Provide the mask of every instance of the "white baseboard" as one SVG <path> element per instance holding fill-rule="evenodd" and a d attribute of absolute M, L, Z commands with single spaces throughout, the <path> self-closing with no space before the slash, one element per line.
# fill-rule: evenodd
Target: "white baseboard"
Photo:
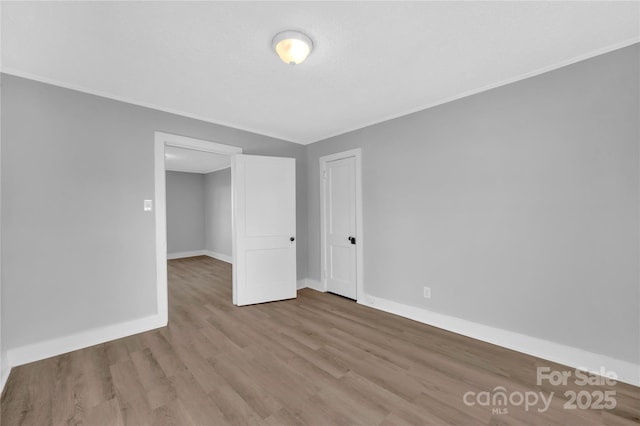
<path fill-rule="evenodd" d="M 233 263 L 233 260 L 231 256 L 207 250 L 203 254 L 209 257 L 213 258 L 229 263 Z"/>
<path fill-rule="evenodd" d="M 505 330 L 442 314 L 376 297 L 366 295 L 358 299 L 358 303 L 377 309 L 472 338 L 500 346 L 557 363 L 599 374 L 602 369 L 609 372 L 615 372 L 619 381 L 640 387 L 640 366 L 627 361 L 617 359 L 604 355 L 586 351 L 581 349 Z"/>
<path fill-rule="evenodd" d="M 326 289 L 323 288 L 322 284 L 318 281 L 312 279 L 306 278 L 297 281 L 298 285 L 298 290 L 305 288 L 309 288 L 320 292 L 326 292 Z"/>
<path fill-rule="evenodd" d="M 167 325 L 167 320 L 160 315 L 151 316 L 125 322 L 84 331 L 69 335 L 40 342 L 11 349 L 8 350 L 6 356 L 8 366 L 13 367 L 55 356 L 72 351 L 88 347 L 158 328 L 163 327 Z"/>
<path fill-rule="evenodd" d="M 2 353 L 0 356 L 0 395 L 3 391 L 6 383 L 10 373 L 11 368 L 8 363 L 7 353 Z"/>
<path fill-rule="evenodd" d="M 180 252 L 172 253 L 168 253 L 167 255 L 167 259 L 171 260 L 172 259 L 189 258 L 187 257 L 201 256 L 206 254 L 205 250 L 199 250 L 197 251 Z"/>
<path fill-rule="evenodd" d="M 207 250 L 200 250 L 196 251 L 183 252 L 169 253 L 167 255 L 167 259 L 171 260 L 172 259 L 176 259 L 192 257 L 199 256 L 206 256 L 220 260 L 228 263 L 232 263 L 232 257 L 228 255 L 223 254 Z"/>
<path fill-rule="evenodd" d="M 320 292 L 327 292 L 326 288 L 324 288 L 323 284 L 319 281 L 307 278 L 306 280 L 307 282 L 307 287 Z"/>

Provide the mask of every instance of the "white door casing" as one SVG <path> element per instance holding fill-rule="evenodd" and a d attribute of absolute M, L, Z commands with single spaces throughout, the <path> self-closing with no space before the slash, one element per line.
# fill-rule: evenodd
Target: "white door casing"
<path fill-rule="evenodd" d="M 320 158 L 321 190 L 321 277 L 324 290 L 357 300 L 364 296 L 362 273 L 362 255 L 363 251 L 361 170 L 360 149 L 356 149 L 323 157 Z"/>
<path fill-rule="evenodd" d="M 188 149 L 219 154 L 230 155 L 242 153 L 242 148 L 229 145 L 162 132 L 154 132 L 154 173 L 155 195 L 156 257 L 157 314 L 161 318 L 161 322 L 166 325 L 168 320 L 167 253 L 166 214 L 165 147 L 168 145 Z"/>
<path fill-rule="evenodd" d="M 233 203 L 233 245 L 234 263 L 233 286 L 233 303 L 239 306 L 295 298 L 297 293 L 296 276 L 296 256 L 295 165 L 295 159 L 291 158 L 255 156 L 251 155 L 234 155 L 232 159 Z"/>

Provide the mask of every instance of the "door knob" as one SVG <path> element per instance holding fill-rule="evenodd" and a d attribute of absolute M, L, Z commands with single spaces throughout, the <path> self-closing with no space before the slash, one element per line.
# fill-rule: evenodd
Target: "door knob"
<path fill-rule="evenodd" d="M 295 237 L 290 237 L 290 241 L 292 242 L 295 241 Z"/>
<path fill-rule="evenodd" d="M 356 243 L 356 238 L 354 237 L 349 236 L 348 239 L 351 243 L 351 244 L 355 245 Z"/>

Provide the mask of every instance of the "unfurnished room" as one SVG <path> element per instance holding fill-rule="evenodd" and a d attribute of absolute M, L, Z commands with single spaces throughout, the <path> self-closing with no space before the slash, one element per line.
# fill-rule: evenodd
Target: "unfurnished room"
<path fill-rule="evenodd" d="M 636 425 L 640 424 L 640 1 L 0 1 L 0 425 L 122 425 Z"/>

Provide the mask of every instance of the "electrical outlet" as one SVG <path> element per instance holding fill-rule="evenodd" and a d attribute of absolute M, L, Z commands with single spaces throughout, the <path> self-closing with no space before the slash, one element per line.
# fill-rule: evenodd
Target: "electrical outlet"
<path fill-rule="evenodd" d="M 430 287 L 424 287 L 424 292 L 423 290 L 424 296 L 424 298 L 426 298 L 430 299 L 431 297 L 431 291 Z"/>

